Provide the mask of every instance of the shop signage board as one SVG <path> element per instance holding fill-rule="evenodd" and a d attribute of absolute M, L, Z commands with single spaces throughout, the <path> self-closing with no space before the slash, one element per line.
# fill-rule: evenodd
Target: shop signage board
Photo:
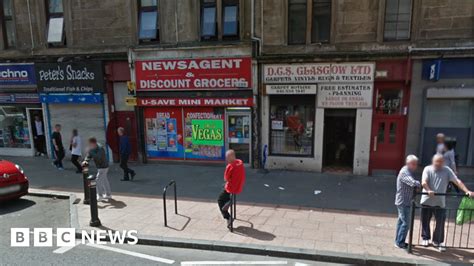
<path fill-rule="evenodd" d="M 196 145 L 223 146 L 224 144 L 224 127 L 223 120 L 198 120 L 194 119 L 196 120 L 192 120 L 192 142 Z"/>
<path fill-rule="evenodd" d="M 35 70 L 33 63 L 21 63 L 17 64 L 0 64 L 0 87 L 9 86 L 29 86 L 36 85 Z"/>
<path fill-rule="evenodd" d="M 322 84 L 318 87 L 317 106 L 321 108 L 371 108 L 372 104 L 372 100 L 373 84 L 369 83 L 364 84 Z"/>
<path fill-rule="evenodd" d="M 139 106 L 173 106 L 177 107 L 190 106 L 198 106 L 221 107 L 249 107 L 253 106 L 253 98 L 139 98 L 137 104 Z"/>
<path fill-rule="evenodd" d="M 155 60 L 135 61 L 135 68 L 136 90 L 141 91 L 200 90 L 226 90 L 251 89 L 251 84 L 252 72 L 251 70 L 252 62 L 250 57 L 243 57 L 239 58 L 215 58 L 183 59 Z"/>
<path fill-rule="evenodd" d="M 264 65 L 264 83 L 269 84 L 288 84 L 333 83 L 347 83 L 374 82 L 374 71 L 375 67 L 373 63 L 317 63 L 311 64 L 276 64 Z"/>
<path fill-rule="evenodd" d="M 317 85 L 295 84 L 287 84 L 285 85 L 266 85 L 266 93 L 269 94 L 283 94 L 287 95 L 292 94 L 316 94 L 317 90 Z"/>
<path fill-rule="evenodd" d="M 102 63 L 99 61 L 84 61 L 82 62 L 58 63 L 39 63 L 35 64 L 36 74 L 38 89 L 39 93 L 100 93 L 104 91 L 104 84 L 105 86 Z"/>
<path fill-rule="evenodd" d="M 39 95 L 35 93 L 10 93 L 12 94 L 6 93 L 0 93 L 0 103 L 17 103 L 21 104 L 34 103 L 40 103 Z"/>
<path fill-rule="evenodd" d="M 47 103 L 52 104 L 56 103 L 61 104 L 98 104 L 103 102 L 103 98 L 102 94 L 98 93 L 94 94 L 40 94 L 40 99 L 42 103 Z"/>
<path fill-rule="evenodd" d="M 137 98 L 135 97 L 125 97 L 125 102 L 126 106 L 137 106 Z"/>

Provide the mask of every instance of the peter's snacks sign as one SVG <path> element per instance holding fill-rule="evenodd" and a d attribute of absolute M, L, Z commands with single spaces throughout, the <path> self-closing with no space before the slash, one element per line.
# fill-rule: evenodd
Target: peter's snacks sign
<path fill-rule="evenodd" d="M 224 139 L 223 120 L 192 120 L 192 143 L 195 145 L 221 146 L 225 145 L 224 144 Z"/>

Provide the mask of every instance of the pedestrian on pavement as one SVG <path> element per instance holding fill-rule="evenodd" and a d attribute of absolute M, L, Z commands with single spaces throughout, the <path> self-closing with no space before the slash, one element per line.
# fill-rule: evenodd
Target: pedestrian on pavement
<path fill-rule="evenodd" d="M 432 244 L 440 250 L 438 251 L 445 251 L 444 236 L 445 231 L 446 207 L 445 195 L 435 195 L 435 193 L 446 193 L 449 182 L 453 183 L 460 189 L 465 192 L 467 196 L 474 197 L 474 193 L 469 190 L 450 168 L 444 165 L 444 157 L 440 154 L 435 154 L 432 159 L 432 165 L 426 166 L 424 169 L 422 176 L 422 185 L 424 194 L 421 198 L 421 203 L 422 207 L 421 212 L 422 236 L 422 245 L 425 247 L 429 245 L 429 240 L 431 239 L 430 224 L 432 216 L 434 215 L 436 222 L 435 230 L 432 237 Z"/>
<path fill-rule="evenodd" d="M 449 141 L 445 143 L 446 150 L 443 155 L 445 163 L 446 166 L 449 167 L 457 176 L 457 169 L 456 165 L 455 156 L 454 145 L 452 141 Z"/>
<path fill-rule="evenodd" d="M 62 161 L 64 158 L 65 154 L 64 147 L 62 141 L 61 130 L 61 126 L 60 124 L 56 124 L 54 128 L 54 131 L 52 135 L 52 139 L 54 150 L 55 160 L 53 163 L 59 171 L 60 170 L 64 170 L 63 166 Z"/>
<path fill-rule="evenodd" d="M 414 175 L 418 165 L 418 158 L 414 155 L 408 155 L 406 158 L 406 165 L 402 167 L 399 173 L 397 178 L 396 191 L 395 204 L 397 208 L 398 212 L 398 218 L 396 230 L 395 246 L 404 249 L 408 246 L 405 242 L 409 227 L 409 222 L 411 218 L 411 214 L 410 211 L 411 207 L 411 203 L 414 197 L 414 192 L 415 188 L 420 188 L 421 186 L 420 182 L 414 178 Z"/>
<path fill-rule="evenodd" d="M 118 134 L 120 138 L 119 144 L 120 162 L 120 166 L 123 170 L 124 174 L 122 179 L 120 180 L 122 181 L 126 181 L 133 180 L 136 174 L 134 170 L 130 169 L 128 166 L 128 161 L 131 151 L 131 147 L 128 136 L 125 133 L 125 131 L 123 127 L 119 127 L 117 130 Z"/>
<path fill-rule="evenodd" d="M 228 211 L 229 207 L 232 205 L 231 194 L 241 194 L 245 181 L 245 169 L 242 160 L 236 159 L 235 150 L 228 150 L 226 153 L 226 159 L 227 165 L 225 170 L 224 177 L 225 182 L 224 189 L 220 194 L 218 198 L 218 206 L 223 218 L 227 220 L 227 227 L 230 228 L 231 222 L 231 217 Z"/>
<path fill-rule="evenodd" d="M 34 118 L 34 123 L 32 126 L 32 130 L 34 141 L 35 152 L 35 156 L 37 156 L 46 155 L 45 148 L 45 142 L 44 127 L 43 122 L 40 117 L 39 115 L 35 115 Z"/>
<path fill-rule="evenodd" d="M 82 167 L 80 163 L 79 164 L 79 159 L 82 155 L 82 142 L 77 129 L 73 129 L 70 143 L 71 159 L 72 164 L 77 168 L 76 173 L 82 173 Z"/>
<path fill-rule="evenodd" d="M 446 151 L 445 142 L 445 135 L 442 133 L 438 133 L 436 136 L 436 144 L 437 142 L 436 149 L 436 154 L 442 154 Z"/>
<path fill-rule="evenodd" d="M 107 201 L 112 198 L 110 185 L 108 179 L 108 175 L 109 166 L 107 158 L 105 149 L 102 145 L 97 142 L 96 138 L 92 137 L 88 141 L 88 151 L 82 166 L 88 165 L 91 159 L 93 160 L 96 166 L 97 170 L 96 178 L 97 186 L 97 197 L 98 201 Z"/>

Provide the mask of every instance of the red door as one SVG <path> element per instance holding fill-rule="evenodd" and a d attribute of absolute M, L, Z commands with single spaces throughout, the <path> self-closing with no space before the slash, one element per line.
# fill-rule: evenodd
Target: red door
<path fill-rule="evenodd" d="M 137 131 L 137 127 L 135 115 L 135 112 L 131 111 L 117 111 L 116 114 L 116 124 L 115 134 L 117 138 L 117 144 L 118 142 L 118 133 L 117 135 L 116 130 L 119 126 L 124 128 L 126 133 L 129 137 L 129 140 L 131 145 L 132 151 L 130 155 L 130 160 L 135 161 L 138 159 L 138 150 Z"/>
<path fill-rule="evenodd" d="M 408 105 L 408 91 L 406 86 L 402 83 L 376 83 L 376 92 L 374 98 L 374 114 L 372 128 L 372 133 L 370 161 L 370 171 L 377 170 L 387 170 L 398 171 L 403 164 L 405 153 L 406 128 Z"/>

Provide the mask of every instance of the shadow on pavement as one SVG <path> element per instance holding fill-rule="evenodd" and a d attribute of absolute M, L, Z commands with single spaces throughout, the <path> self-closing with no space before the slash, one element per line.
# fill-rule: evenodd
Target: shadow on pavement
<path fill-rule="evenodd" d="M 465 249 L 449 248 L 444 252 L 440 252 L 432 247 L 425 248 L 421 247 L 413 247 L 413 255 L 419 256 L 425 258 L 442 262 L 451 261 L 457 261 L 461 264 L 467 264 L 471 265 L 468 260 L 472 259 L 474 253 L 472 249 Z M 450 264 L 453 265 L 455 264 Z"/>
<path fill-rule="evenodd" d="M 106 202 L 98 206 L 99 209 L 122 209 L 126 207 L 127 205 L 122 201 L 118 201 L 114 199 L 109 199 L 108 202 Z"/>
<path fill-rule="evenodd" d="M 235 233 L 240 235 L 249 237 L 263 241 L 272 241 L 276 236 L 270 233 L 258 230 L 252 227 L 243 226 L 239 226 L 233 230 Z"/>
<path fill-rule="evenodd" d="M 17 200 L 13 200 L 0 203 L 0 215 L 7 214 L 19 211 L 27 208 L 32 206 L 36 204 L 34 201 L 27 199 L 15 199 Z"/>
<path fill-rule="evenodd" d="M 185 215 L 179 214 L 175 214 L 178 216 L 182 217 L 186 219 L 186 221 L 182 227 L 180 228 L 178 228 L 172 227 L 168 225 L 167 227 L 176 231 L 183 231 L 187 226 L 190 222 L 191 221 L 191 217 Z"/>

